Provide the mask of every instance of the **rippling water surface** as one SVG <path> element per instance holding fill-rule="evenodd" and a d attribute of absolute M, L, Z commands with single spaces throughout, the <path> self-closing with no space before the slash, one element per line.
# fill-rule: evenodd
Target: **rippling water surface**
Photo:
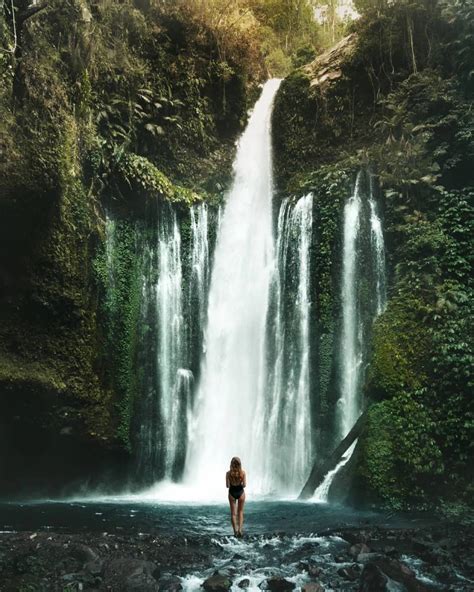
<path fill-rule="evenodd" d="M 163 502 L 140 502 L 117 498 L 95 500 L 81 500 L 64 502 L 52 501 L 42 501 L 23 503 L 0 503 L 0 526 L 5 530 L 21 530 L 44 529 L 75 531 L 106 531 L 110 532 L 123 531 L 177 535 L 193 534 L 224 535 L 231 533 L 228 504 L 202 504 Z M 415 526 L 421 519 L 415 516 L 405 516 L 366 511 L 362 512 L 336 505 L 293 502 L 248 501 L 245 507 L 245 530 L 247 534 L 295 533 L 306 534 L 348 526 L 381 525 L 392 525 Z"/>

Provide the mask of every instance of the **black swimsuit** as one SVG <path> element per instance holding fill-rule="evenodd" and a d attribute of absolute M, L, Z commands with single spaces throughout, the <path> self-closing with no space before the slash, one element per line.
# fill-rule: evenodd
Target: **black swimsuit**
<path fill-rule="evenodd" d="M 242 484 L 238 484 L 240 485 L 230 485 L 229 488 L 229 494 L 236 500 L 238 500 L 244 492 L 244 488 Z"/>

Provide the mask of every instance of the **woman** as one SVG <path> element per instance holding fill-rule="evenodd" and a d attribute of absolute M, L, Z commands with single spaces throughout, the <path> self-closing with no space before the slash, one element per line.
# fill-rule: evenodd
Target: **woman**
<path fill-rule="evenodd" d="M 232 457 L 230 464 L 230 469 L 226 474 L 226 486 L 229 490 L 228 500 L 229 499 L 231 515 L 231 521 L 235 536 L 240 538 L 242 537 L 243 519 L 243 512 L 245 500 L 246 474 L 242 468 L 240 459 L 237 457 Z"/>

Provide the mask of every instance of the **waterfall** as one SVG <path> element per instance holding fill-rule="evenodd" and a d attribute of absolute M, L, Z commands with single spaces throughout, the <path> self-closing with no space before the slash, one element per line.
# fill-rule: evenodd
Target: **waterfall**
<path fill-rule="evenodd" d="M 202 364 L 193 428 L 190 434 L 186 464 L 186 476 L 196 489 L 204 488 L 208 495 L 221 495 L 223 475 L 232 456 L 239 455 L 248 469 L 251 487 L 252 477 L 261 474 L 265 455 L 264 434 L 253 430 L 256 411 L 265 395 L 264 381 L 265 369 L 265 341 L 268 300 L 273 261 L 272 201 L 272 171 L 270 121 L 273 98 L 280 84 L 280 80 L 272 80 L 266 83 L 239 143 L 234 168 L 234 181 L 227 198 L 218 233 L 212 272 L 207 315 L 206 352 Z"/>
<path fill-rule="evenodd" d="M 160 394 L 160 421 L 162 433 L 164 469 L 164 476 L 171 478 L 175 475 L 175 465 L 178 449 L 183 439 L 182 426 L 182 403 L 178 396 L 179 370 L 183 365 L 185 353 L 183 341 L 184 322 L 183 313 L 182 288 L 183 278 L 181 260 L 181 239 L 175 213 L 173 210 L 170 216 L 162 219 L 159 229 L 157 253 L 158 277 L 156 289 L 156 301 L 158 324 L 157 337 L 158 341 L 157 348 L 158 381 L 157 390 Z"/>
<path fill-rule="evenodd" d="M 312 240 L 313 218 L 313 195 L 308 194 L 293 205 L 289 198 L 282 201 L 278 218 L 275 267 L 273 283 L 274 319 L 270 325 L 268 383 L 268 396 L 265 409 L 261 416 L 264 420 L 259 429 L 265 431 L 265 449 L 267 453 L 263 475 L 261 489 L 268 490 L 276 486 L 280 492 L 298 490 L 304 483 L 312 457 L 312 447 L 310 391 L 310 251 Z"/>
<path fill-rule="evenodd" d="M 386 300 L 385 251 L 382 224 L 377 212 L 377 203 L 374 195 L 373 180 L 370 175 L 370 189 L 368 199 L 364 199 L 362 190 L 363 172 L 359 171 L 353 193 L 345 205 L 343 227 L 343 252 L 341 288 L 342 326 L 340 344 L 340 396 L 337 403 L 338 435 L 341 441 L 353 427 L 362 410 L 361 399 L 361 387 L 368 340 L 370 329 L 366 325 L 371 325 L 377 316 L 384 311 Z M 313 501 L 327 501 L 330 487 L 335 476 L 349 460 L 355 448 L 355 442 L 345 453 L 336 467 L 326 475 L 323 481 L 314 494 Z M 360 298 L 359 285 L 364 276 L 375 293 L 375 302 L 364 305 L 369 314 L 363 315 Z M 363 231 L 368 225 L 370 235 L 368 245 L 370 252 L 369 262 L 371 269 L 362 268 L 361 255 L 364 248 Z"/>
<path fill-rule="evenodd" d="M 345 437 L 355 423 L 360 412 L 360 404 L 358 396 L 359 369 L 362 362 L 362 352 L 358 341 L 360 329 L 360 321 L 358 316 L 356 276 L 357 254 L 357 241 L 360 223 L 361 199 L 360 195 L 361 181 L 361 175 L 359 171 L 353 194 L 347 202 L 344 209 L 342 282 L 341 286 L 342 318 L 341 353 L 342 358 L 341 371 L 341 395 L 338 402 L 339 430 L 341 439 Z"/>
<path fill-rule="evenodd" d="M 190 207 L 188 221 L 178 219 L 177 212 L 170 204 L 158 204 L 149 211 L 146 220 L 124 223 L 132 234 L 139 277 L 139 293 L 131 296 L 139 302 L 139 321 L 136 334 L 137 396 L 132 436 L 138 478 L 146 483 L 162 479 L 178 480 L 183 470 L 195 382 L 193 372 L 200 357 L 200 347 L 205 320 L 209 272 L 208 207 L 204 203 Z M 105 251 L 109 292 L 113 295 L 113 285 L 115 281 L 113 264 L 116 239 L 115 221 L 107 219 Z M 189 224 L 189 244 L 183 245 L 181 223 Z M 132 271 L 121 269 L 123 277 Z"/>
<path fill-rule="evenodd" d="M 376 287 L 376 317 L 384 311 L 386 303 L 386 288 L 385 265 L 385 248 L 382 228 L 382 224 L 377 212 L 377 203 L 374 197 L 372 179 L 371 177 L 370 195 L 369 199 L 370 211 L 370 219 L 371 237 L 372 251 L 374 259 L 373 265 L 375 269 Z"/>
<path fill-rule="evenodd" d="M 204 203 L 191 207 L 191 226 L 192 240 L 191 263 L 190 297 L 195 300 L 198 311 L 198 329 L 200 333 L 204 330 L 206 319 L 207 297 L 209 278 L 209 253 L 208 230 L 208 206 Z"/>

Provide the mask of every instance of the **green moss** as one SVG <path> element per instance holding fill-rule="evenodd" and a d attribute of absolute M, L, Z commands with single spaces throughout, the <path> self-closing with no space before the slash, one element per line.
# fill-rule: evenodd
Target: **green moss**
<path fill-rule="evenodd" d="M 109 219 L 107 232 L 108 236 L 108 244 L 102 243 L 96 253 L 94 260 L 94 269 L 101 294 L 102 310 L 102 324 L 105 335 L 105 357 L 107 369 L 107 379 L 116 394 L 115 401 L 119 416 L 116 434 L 119 440 L 129 451 L 131 446 L 130 439 L 130 427 L 137 387 L 136 355 L 139 332 L 139 321 L 141 289 L 141 258 L 138 241 L 137 222 L 125 220 L 113 221 Z"/>
<path fill-rule="evenodd" d="M 412 391 L 420 388 L 426 384 L 431 342 L 429 331 L 424 322 L 426 311 L 426 306 L 421 300 L 405 294 L 389 300 L 387 309 L 375 322 L 373 337 L 373 353 L 369 369 L 368 382 L 368 389 L 372 397 L 381 398 L 392 397 L 406 391 Z"/>
<path fill-rule="evenodd" d="M 388 401 L 376 404 L 369 410 L 367 427 L 361 439 L 361 461 L 358 469 L 359 473 L 366 481 L 369 487 L 386 504 L 395 508 L 424 506 L 432 499 L 432 489 L 435 478 L 443 472 L 442 454 L 435 440 L 433 430 L 433 421 L 429 408 L 423 402 L 424 395 L 421 391 L 411 395 L 405 394 L 399 395 Z"/>
<path fill-rule="evenodd" d="M 144 157 L 133 154 L 126 154 L 120 161 L 119 166 L 119 170 L 124 176 L 129 185 L 138 185 L 143 192 L 149 197 L 158 197 L 173 202 L 191 205 L 197 201 L 202 201 L 202 196 L 189 189 L 174 184 L 160 171 L 149 161 Z"/>

